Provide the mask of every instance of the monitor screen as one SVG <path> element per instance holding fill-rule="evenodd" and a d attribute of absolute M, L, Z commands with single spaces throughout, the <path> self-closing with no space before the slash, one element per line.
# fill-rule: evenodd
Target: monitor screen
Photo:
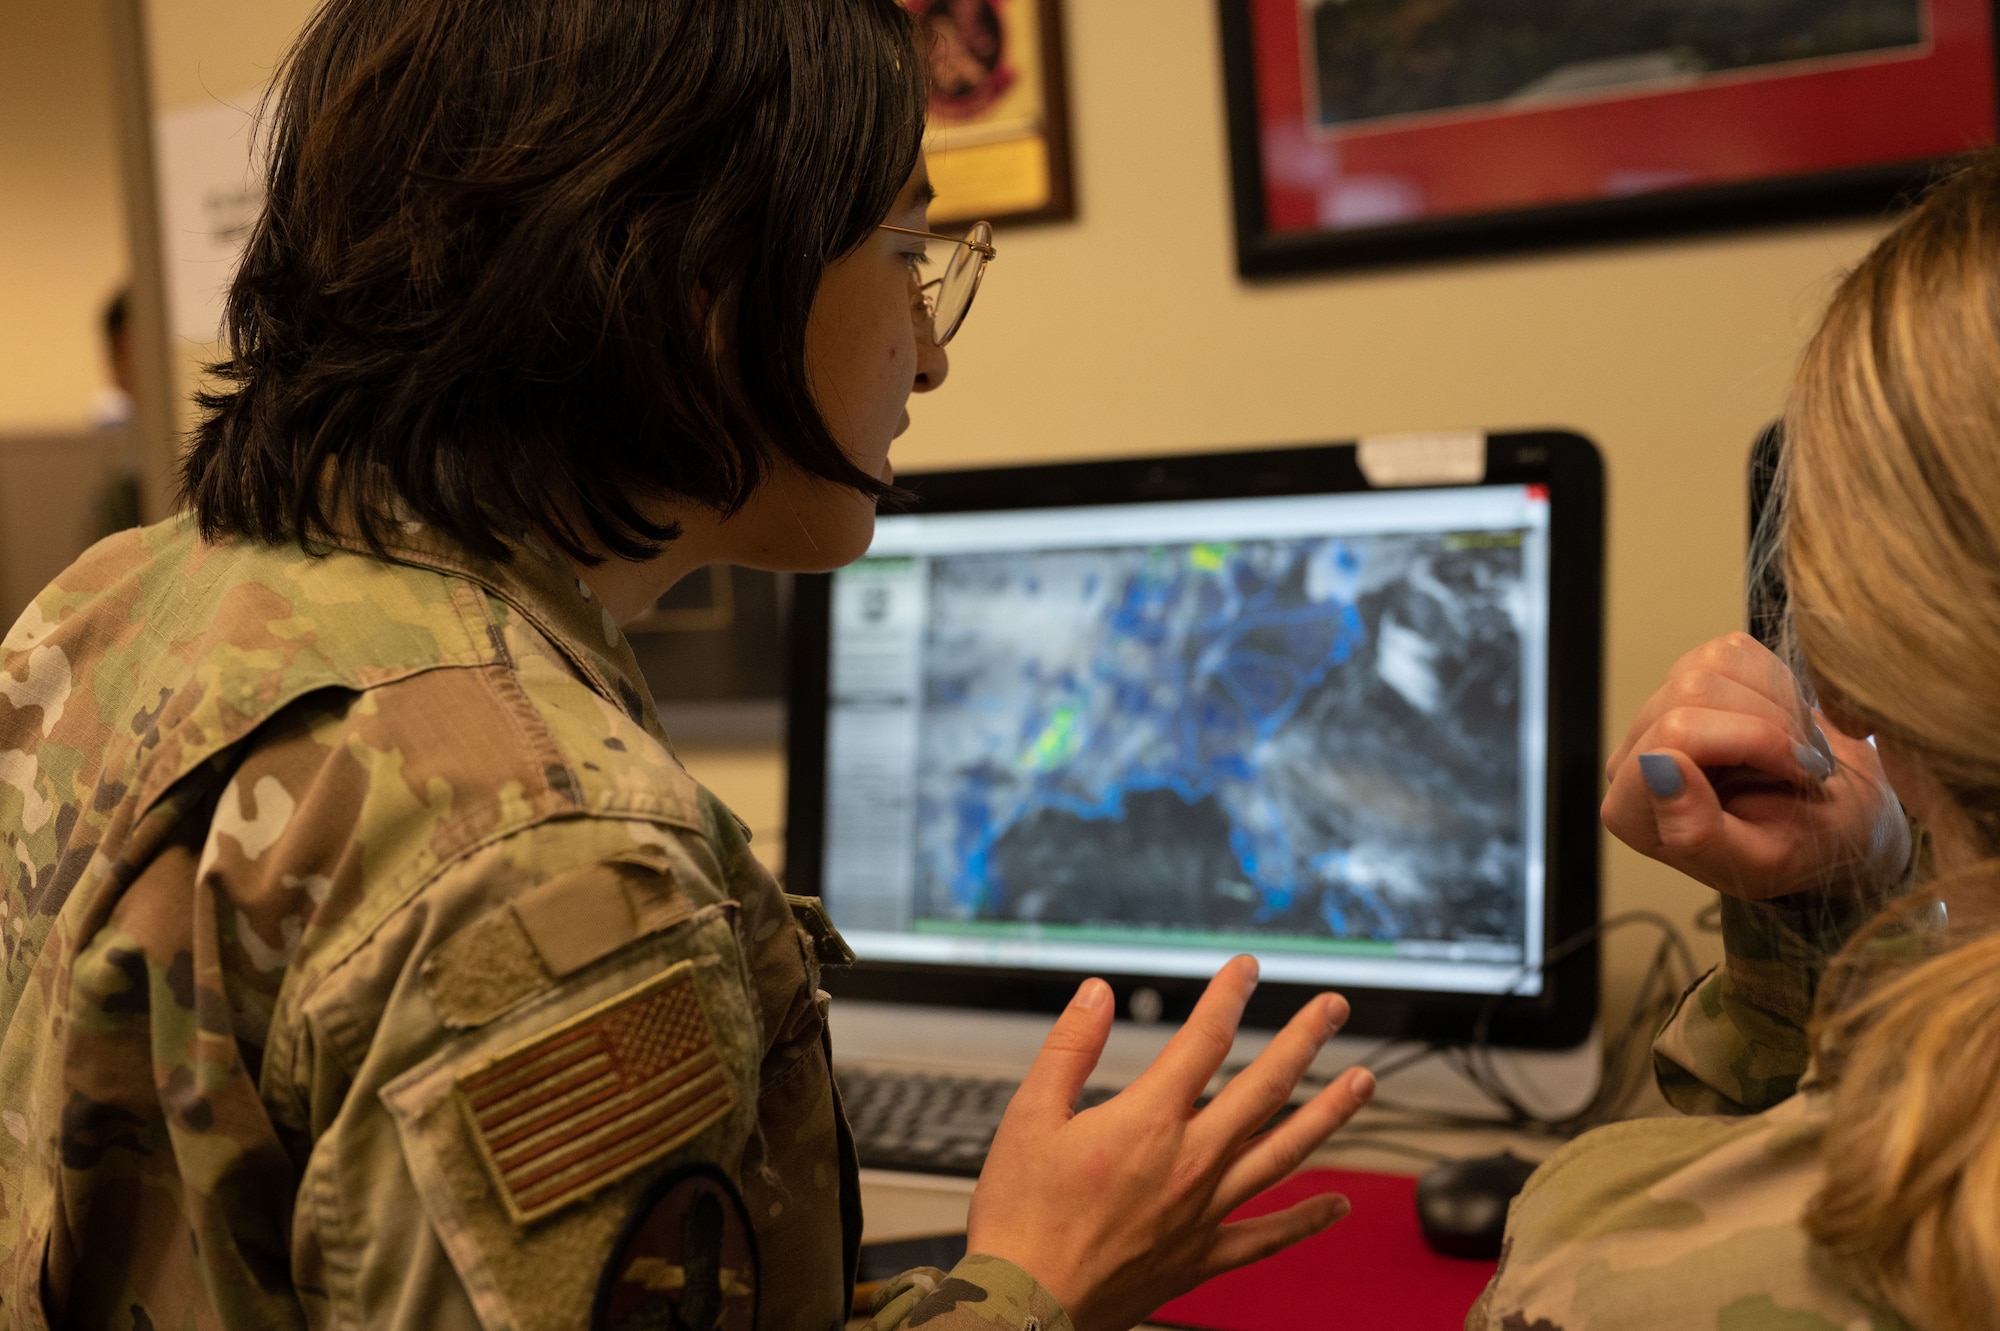
<path fill-rule="evenodd" d="M 1236 952 L 1256 952 L 1266 981 L 1466 994 L 1541 992 L 1549 761 L 1550 503 L 1547 485 L 1523 483 L 884 515 L 866 558 L 832 576 L 827 619 L 824 826 L 818 886 L 834 922 L 863 961 L 1108 975 L 1205 977 Z"/>

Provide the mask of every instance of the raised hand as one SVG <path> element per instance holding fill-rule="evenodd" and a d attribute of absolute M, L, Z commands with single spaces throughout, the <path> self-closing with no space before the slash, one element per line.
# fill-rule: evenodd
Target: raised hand
<path fill-rule="evenodd" d="M 1910 848 L 1907 821 L 1867 738 L 1845 734 L 1822 714 L 1808 710 L 1790 671 L 1772 652 L 1746 634 L 1733 633 L 1705 644 L 1681 658 L 1640 713 L 1606 769 L 1610 786 L 1601 810 L 1605 826 L 1629 846 L 1723 892 L 1751 900 L 1815 890 L 1838 892 L 1877 889 L 1893 882 L 1906 866 Z"/>
<path fill-rule="evenodd" d="M 1258 975 L 1254 958 L 1240 955 L 1219 971 L 1188 1020 L 1146 1072 L 1119 1096 L 1078 1114 L 1072 1108 L 1106 1043 L 1113 1016 L 1112 991 L 1100 980 L 1086 981 L 1053 1028 L 1002 1121 L 971 1204 L 968 1251 L 1004 1257 L 1034 1276 L 1061 1302 L 1080 1331 L 1124 1331 L 1163 1303 L 1219 1273 L 1257 1260 L 1328 1227 L 1348 1212 L 1345 1198 L 1323 1194 L 1273 1214 L 1226 1224 L 1229 1213 L 1288 1174 L 1365 1103 L 1375 1087 L 1366 1069 L 1351 1069 L 1270 1131 L 1258 1131 L 1284 1103 L 1325 1041 L 1347 1020 L 1348 1004 L 1330 993 L 1308 1002 L 1262 1054 L 1203 1109 L 1195 1103 L 1223 1063 Z"/>

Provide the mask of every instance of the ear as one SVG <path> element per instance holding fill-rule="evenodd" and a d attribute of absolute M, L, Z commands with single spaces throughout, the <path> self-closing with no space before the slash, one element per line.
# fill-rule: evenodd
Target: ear
<path fill-rule="evenodd" d="M 1819 703 L 1819 709 L 1829 722 L 1843 734 L 1857 740 L 1867 739 L 1874 734 L 1874 725 L 1850 711 L 1840 701 L 1829 699 L 1822 693 Z"/>
<path fill-rule="evenodd" d="M 1875 733 L 1876 724 L 1851 706 L 1843 695 L 1830 687 L 1816 673 L 1807 668 L 1802 672 L 1812 697 L 1812 702 L 1831 724 L 1843 734 L 1855 740 L 1866 740 Z"/>

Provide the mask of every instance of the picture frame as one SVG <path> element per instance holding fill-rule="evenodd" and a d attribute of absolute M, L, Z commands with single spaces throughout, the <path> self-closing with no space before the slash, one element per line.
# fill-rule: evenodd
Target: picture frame
<path fill-rule="evenodd" d="M 716 564 L 689 575 L 663 594 L 648 612 L 625 626 L 625 634 L 656 702 L 661 723 L 676 743 L 697 747 L 771 747 L 782 742 L 784 734 L 788 619 L 792 596 L 792 576 Z"/>
<path fill-rule="evenodd" d="M 1420 262 L 1882 211 L 1920 187 L 1959 155 L 1996 140 L 1996 25 L 1994 0 L 1792 0 L 1760 6 L 1599 0 L 1607 18 L 1598 25 L 1503 23 L 1459 0 L 1217 0 L 1226 95 L 1239 273 L 1255 279 L 1366 265 Z M 1549 0 L 1550 19 L 1577 7 Z"/>
<path fill-rule="evenodd" d="M 1072 219 L 1075 212 L 1062 0 L 904 0 L 928 49 L 932 79 L 926 143 L 929 170 L 937 196 L 930 209 L 931 225 L 947 229 L 977 221 L 1016 225 Z"/>

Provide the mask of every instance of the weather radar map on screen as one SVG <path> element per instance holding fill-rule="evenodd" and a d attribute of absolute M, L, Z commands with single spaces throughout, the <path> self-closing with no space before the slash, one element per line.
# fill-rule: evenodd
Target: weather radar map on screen
<path fill-rule="evenodd" d="M 1539 940 L 1545 715 L 1548 502 L 1538 486 L 1495 487 L 884 518 L 868 558 L 835 576 L 830 692 L 826 896 L 836 922 L 864 958 L 1183 975 L 1203 974 L 1231 953 L 1256 951 L 1271 979 L 1530 993 Z"/>

